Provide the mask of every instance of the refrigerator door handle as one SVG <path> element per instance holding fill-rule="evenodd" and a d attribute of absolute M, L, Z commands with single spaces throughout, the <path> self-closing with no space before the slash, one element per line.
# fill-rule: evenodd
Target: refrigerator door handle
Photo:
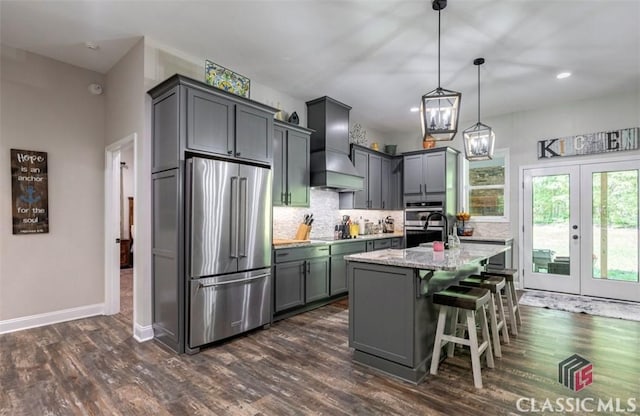
<path fill-rule="evenodd" d="M 238 258 L 238 241 L 239 225 L 238 214 L 239 212 L 237 207 L 238 205 L 238 177 L 234 176 L 230 177 L 231 183 L 231 219 L 230 223 L 231 231 L 231 248 L 230 257 L 234 258 Z"/>
<path fill-rule="evenodd" d="M 265 278 L 270 276 L 270 273 L 264 273 L 266 274 L 262 274 L 248 278 L 244 278 L 231 280 L 217 283 L 205 284 L 202 283 L 198 284 L 198 289 L 221 286 L 227 285 L 240 282 L 250 282 L 259 279 Z"/>
<path fill-rule="evenodd" d="M 247 227 L 248 218 L 247 207 L 247 197 L 248 181 L 247 177 L 240 177 L 239 182 L 239 209 L 240 211 L 238 215 L 239 220 L 238 243 L 239 247 L 238 254 L 239 257 L 246 257 L 247 255 L 246 251 Z"/>

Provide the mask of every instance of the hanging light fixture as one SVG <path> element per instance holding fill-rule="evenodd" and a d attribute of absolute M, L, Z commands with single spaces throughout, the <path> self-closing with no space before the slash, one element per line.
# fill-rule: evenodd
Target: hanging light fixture
<path fill-rule="evenodd" d="M 492 159 L 494 150 L 495 136 L 492 128 L 480 122 L 480 66 L 485 62 L 484 58 L 477 58 L 472 62 L 478 67 L 478 122 L 474 125 L 464 130 L 463 135 L 466 159 L 469 160 L 485 160 Z"/>
<path fill-rule="evenodd" d="M 440 81 L 440 11 L 446 7 L 447 0 L 432 0 L 432 9 L 438 11 L 438 87 L 434 90 L 422 96 L 420 109 L 423 138 L 424 141 L 439 141 L 452 140 L 457 132 L 457 128 L 461 93 L 441 88 Z"/>

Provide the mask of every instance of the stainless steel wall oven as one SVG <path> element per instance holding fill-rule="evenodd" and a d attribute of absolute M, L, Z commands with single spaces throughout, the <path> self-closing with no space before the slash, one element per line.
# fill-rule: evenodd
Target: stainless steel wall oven
<path fill-rule="evenodd" d="M 444 213 L 444 201 L 440 200 L 436 201 L 410 202 L 405 205 L 405 242 L 407 248 L 416 247 L 423 243 L 435 241 L 444 241 L 446 235 L 445 224 L 441 219 L 429 221 L 428 225 L 425 230 L 426 219 L 429 215 L 434 212 Z"/>

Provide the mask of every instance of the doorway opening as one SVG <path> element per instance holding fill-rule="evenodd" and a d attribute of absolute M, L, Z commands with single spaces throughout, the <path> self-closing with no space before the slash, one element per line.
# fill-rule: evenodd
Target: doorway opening
<path fill-rule="evenodd" d="M 136 156 L 136 147 L 137 135 L 134 133 L 107 147 L 105 154 L 105 291 L 105 314 L 110 315 L 119 314 L 119 318 L 127 322 L 134 329 L 134 291 L 136 276 L 135 245 L 136 179 L 137 175 Z"/>

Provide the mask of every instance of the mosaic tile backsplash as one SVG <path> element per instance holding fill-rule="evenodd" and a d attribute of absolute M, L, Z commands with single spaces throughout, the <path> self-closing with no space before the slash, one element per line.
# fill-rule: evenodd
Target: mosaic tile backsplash
<path fill-rule="evenodd" d="M 329 237 L 333 236 L 335 225 L 340 223 L 343 215 L 348 215 L 352 218 L 360 219 L 360 217 L 374 221 L 390 216 L 394 218 L 395 231 L 403 231 L 403 211 L 357 210 L 339 210 L 339 194 L 334 191 L 311 189 L 310 200 L 310 208 L 273 207 L 273 239 L 290 239 L 294 238 L 299 224 L 303 221 L 304 215 L 313 213 L 314 221 L 312 227 L 310 239 Z"/>

